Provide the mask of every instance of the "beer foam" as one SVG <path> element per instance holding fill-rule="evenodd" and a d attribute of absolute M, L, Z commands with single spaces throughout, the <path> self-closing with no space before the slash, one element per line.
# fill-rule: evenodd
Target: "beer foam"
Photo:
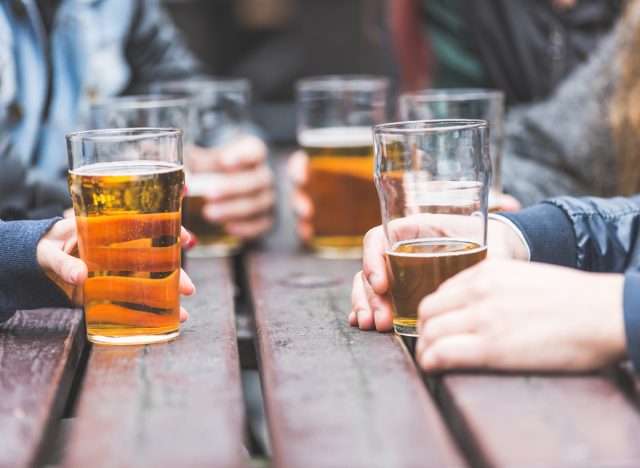
<path fill-rule="evenodd" d="M 304 130 L 299 133 L 298 138 L 299 144 L 304 147 L 350 147 L 373 146 L 373 140 L 371 127 L 361 126 L 356 127 L 330 127 Z"/>
<path fill-rule="evenodd" d="M 84 176 L 123 176 L 130 175 L 137 176 L 171 172 L 182 169 L 182 165 L 159 161 L 153 161 L 139 160 L 137 161 L 122 161 L 98 163 L 85 165 L 70 171 L 72 173 Z"/>

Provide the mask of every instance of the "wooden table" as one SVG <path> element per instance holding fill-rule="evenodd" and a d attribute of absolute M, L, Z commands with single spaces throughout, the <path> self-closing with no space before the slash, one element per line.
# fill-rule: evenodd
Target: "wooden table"
<path fill-rule="evenodd" d="M 469 374 L 450 374 L 437 379 L 426 379 L 419 373 L 405 344 L 394 335 L 360 331 L 347 325 L 352 275 L 360 268 L 357 261 L 320 260 L 298 249 L 289 211 L 282 201 L 280 226 L 263 246 L 233 261 L 221 259 L 189 259 L 188 270 L 196 285 L 198 294 L 182 301 L 192 314 L 177 340 L 167 344 L 125 347 L 87 346 L 80 311 L 47 309 L 20 312 L 0 329 L 0 467 L 40 466 L 51 461 L 67 467 L 213 466 L 218 467 L 252 466 L 240 368 L 252 366 L 257 357 L 272 453 L 267 463 L 279 467 L 447 467 L 451 466 L 602 467 L 640 467 L 640 384 L 622 367 L 595 374 L 572 376 Z M 253 337 L 247 337 L 246 322 L 255 333 L 255 357 L 252 353 Z M 60 460 L 52 455 L 55 445 L 65 448 Z"/>

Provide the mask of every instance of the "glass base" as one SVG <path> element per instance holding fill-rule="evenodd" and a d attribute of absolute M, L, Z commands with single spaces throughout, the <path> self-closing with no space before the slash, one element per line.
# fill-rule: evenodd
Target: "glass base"
<path fill-rule="evenodd" d="M 414 325 L 407 325 L 396 323 L 394 323 L 394 330 L 396 334 L 406 336 L 414 337 L 418 337 L 418 331 L 416 326 Z"/>
<path fill-rule="evenodd" d="M 311 239 L 310 245 L 317 257 L 328 259 L 361 259 L 363 252 L 362 246 L 363 244 L 363 235 L 354 236 L 350 235 L 344 235 L 326 236 L 316 236 Z"/>
<path fill-rule="evenodd" d="M 170 341 L 178 337 L 180 332 L 179 329 L 177 330 L 159 334 L 145 334 L 125 336 L 108 336 L 91 333 L 87 333 L 88 340 L 94 343 L 108 345 L 139 345 L 159 343 Z"/>
<path fill-rule="evenodd" d="M 186 256 L 189 258 L 220 258 L 232 256 L 241 250 L 241 244 L 229 244 L 222 243 L 218 244 L 198 244 L 186 252 Z"/>

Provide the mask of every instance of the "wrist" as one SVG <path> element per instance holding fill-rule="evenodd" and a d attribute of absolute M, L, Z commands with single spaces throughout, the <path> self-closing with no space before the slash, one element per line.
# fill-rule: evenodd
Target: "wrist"
<path fill-rule="evenodd" d="M 488 235 L 492 246 L 499 247 L 504 253 L 506 257 L 517 260 L 530 261 L 530 251 L 524 237 L 517 227 L 506 218 L 490 213 L 488 223 Z"/>

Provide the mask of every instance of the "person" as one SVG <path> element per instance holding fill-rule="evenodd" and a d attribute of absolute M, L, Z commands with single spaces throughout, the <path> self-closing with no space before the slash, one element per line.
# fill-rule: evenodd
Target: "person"
<path fill-rule="evenodd" d="M 66 152 L 64 135 L 81 127 L 86 120 L 90 103 L 105 97 L 147 90 L 154 81 L 184 79 L 207 73 L 188 48 L 158 0 L 107 0 L 99 2 L 79 2 L 71 0 L 40 0 L 33 2 L 18 1 L 0 2 L 0 219 L 9 220 L 49 218 L 61 214 L 70 204 L 66 183 Z M 256 136 L 247 136 L 224 145 L 211 155 L 208 169 L 225 173 L 224 181 L 210 194 L 203 215 L 213 222 L 224 223 L 229 231 L 245 239 L 257 238 L 271 227 L 274 195 L 272 174 L 267 162 L 267 146 Z"/>
<path fill-rule="evenodd" d="M 416 347 L 417 362 L 427 372 L 475 368 L 530 371 L 588 371 L 630 356 L 636 370 L 640 368 L 640 195 L 607 199 L 563 197 L 551 199 L 518 212 L 491 217 L 488 224 L 488 259 L 463 271 L 442 284 L 436 292 L 423 299 L 419 307 L 419 336 Z M 392 305 L 389 294 L 390 281 L 385 264 L 385 242 L 382 227 L 376 227 L 365 236 L 363 268 L 354 278 L 349 323 L 363 330 L 388 331 L 392 329 Z"/>
<path fill-rule="evenodd" d="M 18 310 L 48 307 L 70 307 L 82 305 L 82 286 L 87 278 L 88 271 L 84 262 L 72 254 L 77 244 L 77 231 L 75 219 L 63 219 L 58 217 L 44 220 L 28 220 L 7 222 L 0 220 L 0 242 L 4 247 L 0 252 L 0 323 L 9 319 Z M 191 295 L 195 293 L 195 287 L 186 273 L 181 271 L 179 286 L 180 294 Z M 181 243 L 187 248 L 192 245 L 192 239 L 183 227 L 181 235 Z M 188 312 L 181 306 L 180 313 L 180 322 L 188 320 Z"/>
<path fill-rule="evenodd" d="M 413 91 L 430 87 L 440 88 L 463 87 L 497 88 L 504 91 L 510 104 L 522 104 L 546 99 L 551 93 L 577 66 L 588 58 L 599 42 L 614 25 L 623 8 L 623 0 L 547 0 L 534 2 L 503 0 L 458 1 L 444 0 L 399 0 L 388 3 L 388 19 L 402 89 Z"/>

